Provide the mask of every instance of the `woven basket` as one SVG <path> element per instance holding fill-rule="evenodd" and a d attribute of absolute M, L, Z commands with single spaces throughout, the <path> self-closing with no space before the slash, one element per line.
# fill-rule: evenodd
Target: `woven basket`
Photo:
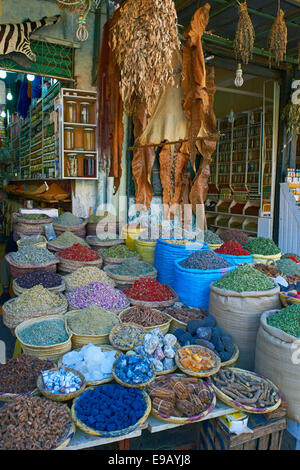
<path fill-rule="evenodd" d="M 214 250 L 219 248 L 223 245 L 221 244 L 208 244 L 209 246 L 210 251 L 214 251 Z"/>
<path fill-rule="evenodd" d="M 75 261 L 63 258 L 58 255 L 59 262 L 58 265 L 58 272 L 66 274 L 71 273 L 75 271 L 79 268 L 84 267 L 91 266 L 101 268 L 102 264 L 103 263 L 102 258 L 100 258 L 94 261 Z"/>
<path fill-rule="evenodd" d="M 201 379 L 198 381 L 205 386 L 210 392 L 212 397 L 211 402 L 206 409 L 199 414 L 191 417 L 184 417 L 168 416 L 158 412 L 152 405 L 151 412 L 153 416 L 161 421 L 180 425 L 181 424 L 187 424 L 199 421 L 203 419 L 206 416 L 215 408 L 216 404 L 216 395 L 213 389 L 210 384 L 205 381 L 201 381 Z M 176 377 L 180 377 L 185 376 L 182 374 L 171 374 Z"/>
<path fill-rule="evenodd" d="M 43 241 L 37 242 L 31 245 L 31 246 L 35 246 L 45 248 L 47 248 L 47 240 L 44 236 L 40 236 L 43 238 Z M 18 249 L 22 249 L 23 247 L 21 246 L 22 240 L 18 240 L 17 243 Z"/>
<path fill-rule="evenodd" d="M 280 295 L 280 300 L 282 304 L 283 307 L 287 307 L 287 306 L 295 304 L 299 304 L 300 303 L 300 299 L 298 298 L 293 297 L 289 296 L 285 293 L 281 292 Z"/>
<path fill-rule="evenodd" d="M 192 345 L 188 346 L 184 346 L 178 350 L 175 356 L 175 361 L 179 369 L 186 374 L 189 375 L 201 378 L 210 376 L 216 373 L 217 373 L 221 366 L 221 362 L 219 357 L 211 350 L 202 346 L 195 345 Z M 208 353 L 214 358 L 215 362 L 215 366 L 212 368 L 207 370 L 203 370 L 198 372 L 192 371 L 194 370 L 187 369 L 182 365 L 179 359 L 179 352 L 185 348 L 187 348 L 187 347 L 197 353 L 198 352 L 202 351 L 206 353 Z"/>
<path fill-rule="evenodd" d="M 30 355 L 43 359 L 56 360 L 66 353 L 70 351 L 72 347 L 71 336 L 66 341 L 62 343 L 48 346 L 38 346 L 30 345 L 23 343 L 19 336 L 20 332 L 32 324 L 48 320 L 63 320 L 66 326 L 66 330 L 68 333 L 68 328 L 64 316 L 60 315 L 53 315 L 49 316 L 45 316 L 32 319 L 24 321 L 16 327 L 15 334 L 21 345 L 23 352 Z"/>
<path fill-rule="evenodd" d="M 70 326 L 68 324 L 69 330 L 72 334 L 72 349 L 78 349 L 85 345 L 91 343 L 97 346 L 109 343 L 109 334 L 95 335 L 91 335 L 77 334 L 72 331 Z M 67 321 L 72 315 L 76 314 L 82 310 L 73 310 L 66 313 L 65 317 Z M 106 312 L 111 315 L 112 315 L 115 320 L 120 324 L 120 320 L 117 314 L 110 312 Z"/>
<path fill-rule="evenodd" d="M 111 382 L 113 379 L 113 377 L 111 373 L 109 376 L 104 379 L 101 380 L 89 381 L 86 382 L 86 387 L 92 387 L 100 385 Z M 117 350 L 113 347 L 110 345 L 106 344 L 101 345 L 103 344 L 99 345 L 103 351 L 113 350 L 117 352 Z M 58 367 L 61 367 L 62 365 L 62 356 L 58 361 Z M 72 352 L 74 350 L 78 351 L 82 348 L 79 349 L 76 349 L 72 348 Z"/>
<path fill-rule="evenodd" d="M 101 253 L 101 255 L 105 264 L 106 265 L 117 264 L 121 264 L 126 260 L 129 258 L 120 258 L 108 257 L 104 254 L 103 250 L 99 250 Z M 139 260 L 141 259 L 139 254 L 135 255 L 137 256 L 130 257 Z"/>
<path fill-rule="evenodd" d="M 30 397 L 38 394 L 38 389 L 36 388 L 31 391 L 23 393 L 11 393 L 1 392 L 0 390 L 0 402 L 9 402 L 19 397 Z M 54 367 L 56 365 L 51 361 L 49 361 L 49 365 L 50 367 Z"/>
<path fill-rule="evenodd" d="M 257 263 L 268 264 L 273 261 L 275 262 L 281 258 L 282 257 L 282 253 L 280 253 L 276 255 L 269 255 L 265 256 L 260 254 L 253 254 L 253 263 Z"/>
<path fill-rule="evenodd" d="M 211 381 L 211 385 L 215 392 L 217 397 L 223 402 L 231 407 L 243 412 L 260 414 L 267 413 L 271 412 L 275 410 L 280 406 L 281 402 L 281 395 L 277 387 L 268 379 L 254 372 L 251 372 L 247 370 L 231 367 L 233 368 L 229 368 L 234 372 L 241 372 L 248 375 L 253 377 L 259 381 L 264 381 L 268 383 L 273 387 L 277 394 L 278 400 L 276 404 L 272 406 L 261 408 L 256 408 L 248 405 L 242 404 L 236 401 L 228 396 L 224 393 Z"/>
<path fill-rule="evenodd" d="M 68 303 L 65 297 L 61 294 L 57 294 L 61 299 L 61 304 L 58 306 L 52 309 L 36 311 L 27 311 L 17 312 L 13 311 L 10 307 L 17 298 L 13 298 L 4 303 L 2 307 L 3 317 L 3 322 L 7 327 L 12 329 L 15 328 L 23 322 L 29 320 L 46 316 L 61 315 L 67 312 L 68 307 Z"/>
<path fill-rule="evenodd" d="M 129 276 L 115 274 L 109 270 L 113 267 L 115 267 L 115 264 L 107 264 L 103 269 L 107 274 L 110 278 L 112 278 L 117 284 L 124 285 L 128 285 L 132 284 L 137 280 L 144 277 L 148 277 L 156 279 L 157 277 L 157 271 L 154 267 L 152 271 L 148 273 L 143 275 Z"/>
<path fill-rule="evenodd" d="M 53 223 L 53 227 L 57 237 L 63 233 L 67 231 L 72 232 L 76 235 L 82 238 L 85 238 L 86 234 L 86 229 L 87 221 L 85 221 L 80 224 L 79 224 L 72 226 L 66 226 L 61 224 Z"/>
<path fill-rule="evenodd" d="M 166 315 L 169 319 L 164 323 L 163 324 L 146 327 L 143 327 L 146 332 L 149 332 L 157 328 L 159 328 L 164 335 L 168 333 L 170 327 L 171 321 L 170 317 L 169 317 Z M 119 318 L 122 323 L 122 317 L 126 312 L 131 310 L 133 308 L 131 307 L 128 308 L 124 310 L 119 314 Z M 152 310 L 156 311 L 161 314 L 161 313 L 163 313 L 158 310 L 154 309 Z M 126 322 L 127 321 L 123 322 L 126 323 Z"/>
<path fill-rule="evenodd" d="M 36 220 L 34 219 L 27 219 L 23 217 L 22 218 L 22 214 L 18 216 L 17 222 L 26 225 L 34 225 L 38 226 L 39 225 L 43 225 L 48 224 L 53 222 L 53 218 L 47 216 L 43 217 L 43 219 Z"/>
<path fill-rule="evenodd" d="M 141 390 L 144 399 L 146 404 L 146 409 L 144 415 L 133 425 L 129 427 L 119 430 L 109 432 L 105 431 L 99 431 L 86 426 L 82 421 L 77 418 L 76 413 L 76 403 L 87 393 L 95 387 L 87 389 L 80 397 L 79 397 L 74 400 L 72 405 L 71 412 L 72 418 L 77 427 L 83 431 L 88 434 L 105 438 L 111 438 L 125 435 L 129 434 L 138 429 L 142 426 L 147 419 L 151 411 L 151 402 L 150 398 L 147 393 L 143 390 Z"/>
<path fill-rule="evenodd" d="M 40 393 L 47 398 L 48 398 L 54 401 L 64 402 L 65 401 L 71 400 L 77 397 L 83 393 L 86 387 L 86 380 L 83 374 L 78 371 L 75 370 L 70 368 L 65 368 L 66 372 L 72 372 L 78 376 L 79 376 L 82 382 L 82 385 L 80 389 L 75 392 L 67 393 L 63 394 L 61 393 L 52 393 L 49 391 L 45 390 L 43 383 L 42 375 L 41 374 L 38 376 L 37 383 L 37 387 Z M 59 368 L 56 367 L 51 369 L 50 368 L 49 372 L 59 371 Z"/>
<path fill-rule="evenodd" d="M 237 344 L 235 343 L 234 342 L 235 350 L 232 356 L 228 361 L 222 362 L 221 363 L 221 367 L 224 367 L 232 365 L 236 363 L 239 356 L 239 349 Z"/>
<path fill-rule="evenodd" d="M 142 389 L 144 388 L 155 380 L 156 374 L 155 368 L 154 367 L 152 363 L 150 363 L 153 375 L 152 374 L 152 378 L 147 381 L 143 383 L 137 384 L 130 384 L 122 381 L 118 376 L 115 371 L 115 369 L 116 363 L 120 356 L 120 353 L 118 353 L 116 357 L 116 360 L 113 365 L 112 372 L 113 377 L 115 381 L 121 385 L 122 385 L 127 388 L 135 388 Z"/>
<path fill-rule="evenodd" d="M 119 323 L 121 324 L 115 326 L 111 331 L 109 335 L 109 341 L 110 343 L 115 349 L 123 351 L 128 351 L 141 344 L 142 342 L 138 344 L 134 345 L 129 345 L 126 347 L 121 347 L 116 345 L 113 338 L 114 334 L 119 330 L 125 327 L 132 327 L 137 328 L 140 330 L 141 334 L 145 335 L 146 333 L 145 329 L 140 325 L 133 323 Z"/>
<path fill-rule="evenodd" d="M 174 298 L 169 300 L 163 301 L 158 301 L 150 302 L 139 300 L 133 299 L 128 296 L 127 296 L 129 301 L 131 305 L 142 305 L 154 308 L 158 308 L 161 309 L 172 306 L 174 303 L 178 301 L 178 297 L 175 291 L 170 287 L 170 288 L 174 295 Z"/>
<path fill-rule="evenodd" d="M 18 222 L 15 226 L 15 230 L 18 234 L 25 235 L 31 235 L 44 234 L 44 224 L 37 224 L 33 225 L 29 224 L 21 223 Z"/>
<path fill-rule="evenodd" d="M 173 334 L 178 328 L 183 328 L 181 329 L 186 330 L 187 324 L 187 323 L 181 321 L 174 318 L 173 316 L 169 315 L 171 319 L 171 324 L 168 332 Z M 204 317 L 208 315 L 207 314 L 203 314 L 203 318 L 206 318 Z M 168 314 L 167 310 L 166 312 L 163 312 L 167 314 Z"/>
<path fill-rule="evenodd" d="M 27 290 L 29 290 L 27 288 L 23 288 L 18 285 L 17 280 L 18 279 L 14 279 L 12 285 L 12 289 L 15 295 L 19 296 Z M 62 277 L 62 282 L 60 286 L 53 287 L 51 288 L 47 288 L 49 291 L 56 294 L 64 292 L 66 288 L 65 281 Z"/>
<path fill-rule="evenodd" d="M 87 236 L 86 238 L 86 242 L 92 247 L 95 249 L 108 248 L 112 246 L 116 246 L 119 245 L 124 244 L 124 240 L 122 239 L 117 239 L 108 241 L 102 240 L 95 240 L 96 237 L 94 236 Z"/>
<path fill-rule="evenodd" d="M 119 234 L 121 230 L 120 229 L 121 225 L 120 222 L 104 222 L 100 221 L 98 222 L 88 222 L 87 225 L 87 235 L 90 236 L 96 236 L 97 234 L 97 228 L 103 232 L 112 232 L 118 234 Z"/>
<path fill-rule="evenodd" d="M 9 253 L 9 254 L 5 255 L 5 258 L 8 263 L 10 267 L 11 278 L 15 279 L 21 276 L 30 272 L 40 270 L 42 269 L 51 272 L 56 273 L 57 268 L 57 264 L 60 263 L 58 259 L 44 263 L 34 264 L 18 264 L 14 262 Z"/>

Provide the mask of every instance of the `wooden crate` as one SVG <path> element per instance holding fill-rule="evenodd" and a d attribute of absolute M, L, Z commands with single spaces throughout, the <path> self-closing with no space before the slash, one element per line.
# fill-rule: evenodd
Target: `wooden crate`
<path fill-rule="evenodd" d="M 246 433 L 238 435 L 229 432 L 223 423 L 216 418 L 211 420 L 207 420 L 199 423 L 197 440 L 199 449 L 204 450 L 280 450 L 281 446 L 283 433 L 286 428 L 286 418 L 272 419 L 268 420 L 262 415 L 254 415 L 249 415 L 248 427 L 254 431 L 253 433 Z"/>

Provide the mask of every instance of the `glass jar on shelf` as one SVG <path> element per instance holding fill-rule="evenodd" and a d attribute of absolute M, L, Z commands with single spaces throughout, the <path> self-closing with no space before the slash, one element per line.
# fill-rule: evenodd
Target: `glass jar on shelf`
<path fill-rule="evenodd" d="M 91 118 L 90 107 L 91 107 L 89 102 L 81 102 L 80 105 L 80 122 L 84 124 L 88 124 L 91 123 L 90 118 Z"/>
<path fill-rule="evenodd" d="M 95 149 L 95 136 L 94 129 L 92 128 L 85 128 L 84 131 L 84 150 L 87 151 L 94 151 Z"/>
<path fill-rule="evenodd" d="M 74 101 L 69 101 L 69 100 L 65 102 L 65 122 L 70 123 L 75 123 L 77 122 L 76 109 L 76 102 Z"/>
<path fill-rule="evenodd" d="M 64 149 L 67 150 L 73 150 L 74 148 L 74 128 L 72 127 L 65 127 L 64 132 Z"/>

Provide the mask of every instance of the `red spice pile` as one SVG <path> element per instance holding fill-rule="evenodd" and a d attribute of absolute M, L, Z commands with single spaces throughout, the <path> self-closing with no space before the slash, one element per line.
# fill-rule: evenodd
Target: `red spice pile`
<path fill-rule="evenodd" d="M 138 280 L 136 280 L 132 286 L 128 288 L 123 290 L 123 293 L 129 297 L 136 300 L 140 300 L 149 302 L 158 301 L 163 301 L 170 300 L 174 298 L 174 294 L 169 286 L 160 283 L 152 278 L 141 278 Z"/>
<path fill-rule="evenodd" d="M 247 250 L 243 249 L 241 244 L 237 242 L 233 241 L 228 241 L 224 243 L 223 242 L 222 246 L 214 250 L 216 253 L 229 255 L 238 256 L 244 256 L 249 255 L 251 254 Z"/>
<path fill-rule="evenodd" d="M 83 245 L 79 243 L 77 243 L 63 250 L 59 253 L 59 256 L 63 258 L 75 261 L 95 261 L 99 259 L 98 254 L 98 252 L 93 250 L 90 248 Z"/>

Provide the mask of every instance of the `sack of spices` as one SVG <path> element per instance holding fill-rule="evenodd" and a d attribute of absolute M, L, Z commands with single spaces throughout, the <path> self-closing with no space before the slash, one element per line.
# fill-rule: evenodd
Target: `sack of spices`
<path fill-rule="evenodd" d="M 299 396 L 300 384 L 299 352 L 300 322 L 300 305 L 294 305 L 286 308 L 266 311 L 261 315 L 259 328 L 256 341 L 255 366 L 255 371 L 260 374 L 266 376 L 280 389 L 283 398 L 288 404 L 287 410 L 288 418 L 300 424 L 300 394 Z"/>

